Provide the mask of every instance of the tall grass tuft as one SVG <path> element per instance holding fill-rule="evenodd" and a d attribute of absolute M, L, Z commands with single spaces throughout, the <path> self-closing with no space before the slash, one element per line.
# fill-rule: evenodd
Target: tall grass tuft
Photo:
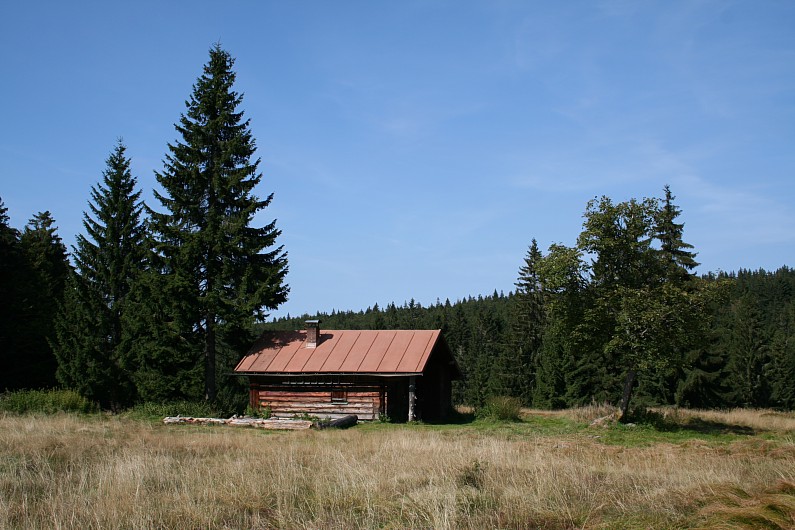
<path fill-rule="evenodd" d="M 748 492 L 738 486 L 723 488 L 724 492 L 720 493 L 706 506 L 700 511 L 709 524 L 704 528 L 751 529 L 762 528 L 774 530 L 789 530 L 795 527 L 795 482 L 783 480 L 773 487 L 761 492 Z"/>
<path fill-rule="evenodd" d="M 70 390 L 21 390 L 0 395 L 0 410 L 17 414 L 28 414 L 32 413 L 51 414 L 60 412 L 89 413 L 97 412 L 99 409 L 97 405 L 81 396 L 77 392 Z"/>
<path fill-rule="evenodd" d="M 484 464 L 479 459 L 474 459 L 473 461 L 463 466 L 459 472 L 456 481 L 459 486 L 469 486 L 478 490 L 482 488 L 485 474 Z"/>
<path fill-rule="evenodd" d="M 587 405 L 576 407 L 562 411 L 564 415 L 580 423 L 590 423 L 595 420 L 611 416 L 618 416 L 619 409 L 615 406 L 608 403 L 594 403 Z"/>
<path fill-rule="evenodd" d="M 496 396 L 488 399 L 485 405 L 477 410 L 476 414 L 479 418 L 496 420 L 501 421 L 519 421 L 521 412 L 521 402 L 518 398 L 505 396 Z"/>

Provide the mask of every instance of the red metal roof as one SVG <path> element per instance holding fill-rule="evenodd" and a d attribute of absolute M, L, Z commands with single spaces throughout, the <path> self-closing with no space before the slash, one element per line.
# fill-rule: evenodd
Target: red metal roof
<path fill-rule="evenodd" d="M 319 344 L 314 348 L 306 348 L 306 331 L 278 332 L 265 332 L 235 368 L 235 372 L 254 373 L 352 373 L 397 374 L 421 373 L 440 337 L 440 330 L 321 330 Z"/>

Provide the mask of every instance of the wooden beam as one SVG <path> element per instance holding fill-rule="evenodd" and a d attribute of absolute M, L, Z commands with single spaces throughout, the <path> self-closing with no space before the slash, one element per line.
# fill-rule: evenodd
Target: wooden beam
<path fill-rule="evenodd" d="M 408 400 L 408 421 L 411 422 L 416 420 L 416 412 L 415 408 L 416 396 L 416 377 L 412 375 L 409 379 Z"/>

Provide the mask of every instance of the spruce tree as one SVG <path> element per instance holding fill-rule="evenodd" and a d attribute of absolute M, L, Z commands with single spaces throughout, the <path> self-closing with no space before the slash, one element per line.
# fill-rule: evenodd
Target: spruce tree
<path fill-rule="evenodd" d="M 519 272 L 518 278 L 515 284 L 516 290 L 510 301 L 509 325 L 503 353 L 496 363 L 501 374 L 503 393 L 521 398 L 528 406 L 532 401 L 535 378 L 535 368 L 544 328 L 544 309 L 543 296 L 538 267 L 542 255 L 534 238 L 531 243 Z"/>
<path fill-rule="evenodd" d="M 77 269 L 70 279 L 63 306 L 59 312 L 56 324 L 57 338 L 54 345 L 59 362 L 58 377 L 61 383 L 77 390 L 86 397 L 96 401 L 105 407 L 116 408 L 132 401 L 134 394 L 130 377 L 131 361 L 126 349 L 121 347 L 123 315 L 133 283 L 144 267 L 145 233 L 141 216 L 143 208 L 136 180 L 132 175 L 124 144 L 120 139 L 107 160 L 101 183 L 91 188 L 90 213 L 85 211 L 83 223 L 86 233 L 78 235 L 74 257 Z"/>
<path fill-rule="evenodd" d="M 540 408 L 561 408 L 566 406 L 567 382 L 568 369 L 573 366 L 568 340 L 569 335 L 564 321 L 552 318 L 545 330 L 545 337 L 535 363 L 535 383 L 533 389 L 533 406 Z"/>
<path fill-rule="evenodd" d="M 791 410 L 795 407 L 795 367 L 795 325 L 795 298 L 792 298 L 781 310 L 771 345 L 771 359 L 769 372 L 771 377 L 771 397 L 776 406 Z"/>
<path fill-rule="evenodd" d="M 26 260 L 27 280 L 23 286 L 27 293 L 26 301 L 21 310 L 19 335 L 20 339 L 19 352 L 24 354 L 23 365 L 16 382 L 18 386 L 29 388 L 55 386 L 57 362 L 49 342 L 54 338 L 53 325 L 56 311 L 63 298 L 66 283 L 70 270 L 66 248 L 57 232 L 57 228 L 50 212 L 38 212 L 29 222 L 21 234 L 20 245 Z"/>
<path fill-rule="evenodd" d="M 691 336 L 689 342 L 694 348 L 684 353 L 684 362 L 675 368 L 674 373 L 650 374 L 647 380 L 655 384 L 657 392 L 656 401 L 664 403 L 681 402 L 685 400 L 689 403 L 707 405 L 718 403 L 723 381 L 725 364 L 720 354 L 713 351 L 717 344 L 709 329 L 709 319 L 691 319 L 689 332 Z M 722 297 L 723 285 L 697 278 L 692 272 L 699 264 L 695 259 L 697 254 L 691 251 L 694 247 L 683 240 L 684 223 L 677 222 L 682 210 L 673 202 L 675 198 L 667 184 L 655 219 L 654 237 L 659 244 L 659 252 L 664 272 L 663 280 L 670 286 L 685 290 L 690 297 L 699 299 L 711 316 L 715 310 L 706 308 Z"/>
<path fill-rule="evenodd" d="M 190 323 L 179 315 L 185 314 L 183 301 L 173 296 L 174 288 L 170 283 L 173 279 L 161 273 L 162 264 L 153 253 L 148 253 L 144 270 L 137 278 L 132 287 L 123 317 L 121 349 L 129 353 L 135 389 L 138 399 L 145 402 L 161 402 L 178 399 L 198 400 L 203 398 L 203 364 L 198 362 L 195 348 L 186 347 L 187 339 L 191 338 L 192 331 L 185 332 Z M 148 250 L 152 244 L 147 244 Z"/>
<path fill-rule="evenodd" d="M 727 379 L 730 390 L 726 396 L 733 405 L 748 407 L 770 407 L 770 378 L 768 372 L 770 360 L 771 332 L 764 326 L 764 315 L 756 298 L 752 293 L 747 293 L 733 303 L 732 312 L 734 318 L 728 336 L 729 360 L 727 372 Z"/>
<path fill-rule="evenodd" d="M 21 379 L 24 360 L 24 356 L 19 348 L 21 326 L 26 325 L 23 316 L 25 309 L 24 301 L 29 296 L 25 288 L 29 283 L 27 279 L 27 263 L 21 249 L 19 231 L 10 226 L 10 222 L 5 205 L 0 198 L 0 301 L 0 364 L 3 368 L 0 372 L 0 391 L 17 387 Z"/>
<path fill-rule="evenodd" d="M 501 387 L 501 374 L 495 374 L 495 368 L 499 368 L 498 357 L 500 350 L 499 346 L 501 338 L 498 319 L 492 308 L 479 299 L 469 320 L 469 324 L 472 328 L 469 342 L 465 347 L 466 354 L 464 363 L 467 367 L 465 374 L 467 391 L 466 402 L 475 407 L 482 407 L 489 396 L 504 394 L 509 390 Z"/>
<path fill-rule="evenodd" d="M 273 194 L 262 200 L 252 193 L 263 177 L 258 171 L 259 159 L 254 158 L 256 146 L 247 121 L 239 108 L 243 97 L 233 90 L 236 75 L 232 68 L 235 60 L 217 44 L 210 51 L 210 57 L 186 104 L 187 110 L 175 127 L 181 138 L 169 146 L 162 171 L 155 175 L 163 191 L 155 193 L 165 212 L 150 211 L 156 251 L 162 262 L 161 272 L 166 275 L 165 294 L 174 301 L 169 309 L 181 347 L 189 354 L 200 354 L 204 365 L 204 396 L 212 402 L 216 397 L 217 363 L 225 370 L 231 367 L 250 339 L 253 322 L 285 301 L 288 289 L 284 281 L 287 270 L 286 252 L 275 242 L 280 233 L 274 221 L 261 227 L 251 226 L 255 216 L 270 204 Z"/>
<path fill-rule="evenodd" d="M 670 188 L 667 184 L 664 188 L 664 196 L 661 205 L 658 209 L 655 218 L 654 237 L 659 241 L 662 260 L 666 269 L 668 281 L 682 282 L 691 279 L 690 272 L 700 264 L 695 261 L 696 254 L 690 251 L 694 246 L 683 241 L 683 234 L 684 224 L 675 222 L 681 213 L 681 209 L 673 203 L 674 197 L 671 192 Z"/>
<path fill-rule="evenodd" d="M 726 381 L 726 357 L 715 339 L 710 341 L 705 339 L 703 343 L 697 345 L 696 349 L 688 353 L 685 369 L 678 374 L 677 386 L 675 396 L 675 405 L 693 408 L 714 408 L 726 405 L 725 395 L 729 392 Z"/>

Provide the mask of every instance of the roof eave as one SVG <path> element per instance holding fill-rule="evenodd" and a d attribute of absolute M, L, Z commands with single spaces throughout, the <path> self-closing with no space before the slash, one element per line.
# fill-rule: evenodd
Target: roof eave
<path fill-rule="evenodd" d="M 267 376 L 290 377 L 325 376 L 365 376 L 388 377 L 399 377 L 422 376 L 423 372 L 392 372 L 388 373 L 378 372 L 271 372 L 243 371 L 236 371 L 231 375 L 242 376 Z"/>

